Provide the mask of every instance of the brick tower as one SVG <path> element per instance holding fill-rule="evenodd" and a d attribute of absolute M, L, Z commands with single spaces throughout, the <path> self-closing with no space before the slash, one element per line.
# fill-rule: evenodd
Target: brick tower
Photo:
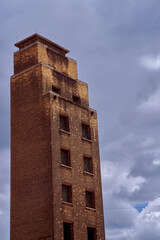
<path fill-rule="evenodd" d="M 95 110 L 89 108 L 87 84 L 77 79 L 77 62 L 65 56 L 70 51 L 37 34 L 31 36 L 15 44 L 19 49 L 14 55 L 14 74 L 11 78 L 11 240 L 105 240 L 102 194 L 101 184 L 97 121 L 97 115 Z"/>

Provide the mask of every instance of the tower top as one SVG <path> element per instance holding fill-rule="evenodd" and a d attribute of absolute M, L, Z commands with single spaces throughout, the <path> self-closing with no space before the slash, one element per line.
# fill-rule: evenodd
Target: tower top
<path fill-rule="evenodd" d="M 69 53 L 69 50 L 66 49 L 59 45 L 44 37 L 36 33 L 16 43 L 15 46 L 19 48 L 19 50 L 20 50 L 34 43 L 38 42 L 43 44 L 50 48 L 54 51 L 60 54 L 61 55 L 65 56 L 65 54 Z"/>

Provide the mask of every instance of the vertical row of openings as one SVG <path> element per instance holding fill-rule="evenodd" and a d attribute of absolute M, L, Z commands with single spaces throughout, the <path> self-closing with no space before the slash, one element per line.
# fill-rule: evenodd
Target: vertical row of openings
<path fill-rule="evenodd" d="M 52 85 L 52 92 L 59 94 L 60 94 L 60 89 L 57 87 Z"/>
<path fill-rule="evenodd" d="M 95 199 L 94 192 L 92 191 L 85 191 L 86 203 L 86 207 L 93 208 L 95 208 Z"/>
<path fill-rule="evenodd" d="M 84 156 L 83 160 L 84 162 L 84 171 L 90 173 L 94 174 L 93 173 L 93 167 L 92 158 L 90 157 Z"/>
<path fill-rule="evenodd" d="M 71 185 L 62 184 L 62 200 L 65 202 L 72 203 L 72 189 Z"/>
<path fill-rule="evenodd" d="M 81 104 L 80 97 L 78 96 L 73 95 L 72 98 L 74 103 L 79 104 Z"/>
<path fill-rule="evenodd" d="M 60 115 L 60 129 L 64 131 L 69 132 L 69 120 L 68 116 L 62 115 Z"/>
<path fill-rule="evenodd" d="M 73 240 L 73 223 L 63 222 L 63 226 L 64 240 Z"/>
<path fill-rule="evenodd" d="M 68 166 L 71 166 L 70 155 L 70 150 L 68 149 L 62 149 L 61 147 L 61 164 Z"/>
<path fill-rule="evenodd" d="M 88 240 L 97 240 L 96 233 L 96 228 L 89 227 L 87 228 Z"/>
<path fill-rule="evenodd" d="M 88 124 L 84 123 L 82 123 L 82 137 L 86 139 L 91 140 L 90 126 Z"/>

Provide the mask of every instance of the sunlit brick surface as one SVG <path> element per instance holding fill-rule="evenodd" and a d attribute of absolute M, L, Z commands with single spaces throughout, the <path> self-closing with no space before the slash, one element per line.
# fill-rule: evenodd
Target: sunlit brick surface
<path fill-rule="evenodd" d="M 89 108 L 88 95 L 88 88 L 87 84 L 77 80 L 77 65 L 75 61 L 66 57 L 67 50 L 36 34 L 16 44 L 21 49 L 14 54 L 14 70 L 15 75 L 11 77 L 11 187 L 11 240 L 31 240 L 46 239 L 63 240 L 63 221 L 73 223 L 73 230 L 74 240 L 87 240 L 87 227 L 95 227 L 97 234 L 97 240 L 104 240 L 104 224 L 100 169 L 98 140 L 97 119 L 97 115 L 95 110 Z M 72 186 L 72 203 L 66 203 L 62 201 L 62 184 L 68 184 Z M 95 201 L 95 209 L 86 208 L 85 191 L 94 191 Z M 61 165 L 61 148 L 70 150 L 70 166 Z M 84 172 L 84 156 L 88 156 L 92 158 L 93 164 L 93 174 Z M 60 115 L 68 116 L 69 121 L 69 132 L 60 130 Z M 91 140 L 82 139 L 82 123 L 87 123 L 90 127 Z M 80 99 L 80 104 L 73 103 L 73 96 L 78 96 Z M 59 88 L 61 93 L 56 93 L 52 92 L 52 86 Z"/>

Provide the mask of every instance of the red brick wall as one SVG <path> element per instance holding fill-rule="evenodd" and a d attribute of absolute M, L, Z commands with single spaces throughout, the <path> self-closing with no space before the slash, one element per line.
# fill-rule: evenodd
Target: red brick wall
<path fill-rule="evenodd" d="M 18 51 L 15 55 L 15 75 L 11 79 L 11 142 L 12 146 L 11 161 L 11 240 L 36 240 L 53 235 L 53 240 L 63 240 L 63 221 L 68 221 L 73 222 L 74 240 L 87 240 L 87 226 L 97 228 L 97 240 L 105 240 L 102 197 L 99 152 L 98 140 L 97 117 L 96 111 L 89 108 L 88 95 L 88 88 L 87 84 L 77 80 L 77 70 L 75 61 L 55 53 L 42 44 L 32 42 L 32 45 Z M 62 183 L 72 184 L 72 204 L 62 203 Z M 70 149 L 71 161 L 71 168 L 61 166 L 61 147 Z M 92 190 L 95 194 L 95 209 L 86 208 L 85 197 L 85 190 Z M 66 114 L 69 118 L 70 133 L 60 131 L 59 114 Z M 93 175 L 84 173 L 83 156 L 85 155 L 91 156 L 93 161 Z M 82 139 L 82 122 L 89 124 L 91 129 L 91 141 Z M 72 95 L 80 96 L 81 101 L 80 105 L 73 103 Z M 52 92 L 52 84 L 60 89 L 60 95 Z"/>
<path fill-rule="evenodd" d="M 39 66 L 16 76 L 11 79 L 11 140 L 11 217 L 11 240 L 34 240 L 44 236 L 48 236 L 52 235 L 53 218 L 52 203 L 52 172 L 51 151 L 51 147 L 50 143 L 51 139 L 50 126 L 50 114 L 49 95 L 42 96 L 41 75 L 41 66 Z"/>

